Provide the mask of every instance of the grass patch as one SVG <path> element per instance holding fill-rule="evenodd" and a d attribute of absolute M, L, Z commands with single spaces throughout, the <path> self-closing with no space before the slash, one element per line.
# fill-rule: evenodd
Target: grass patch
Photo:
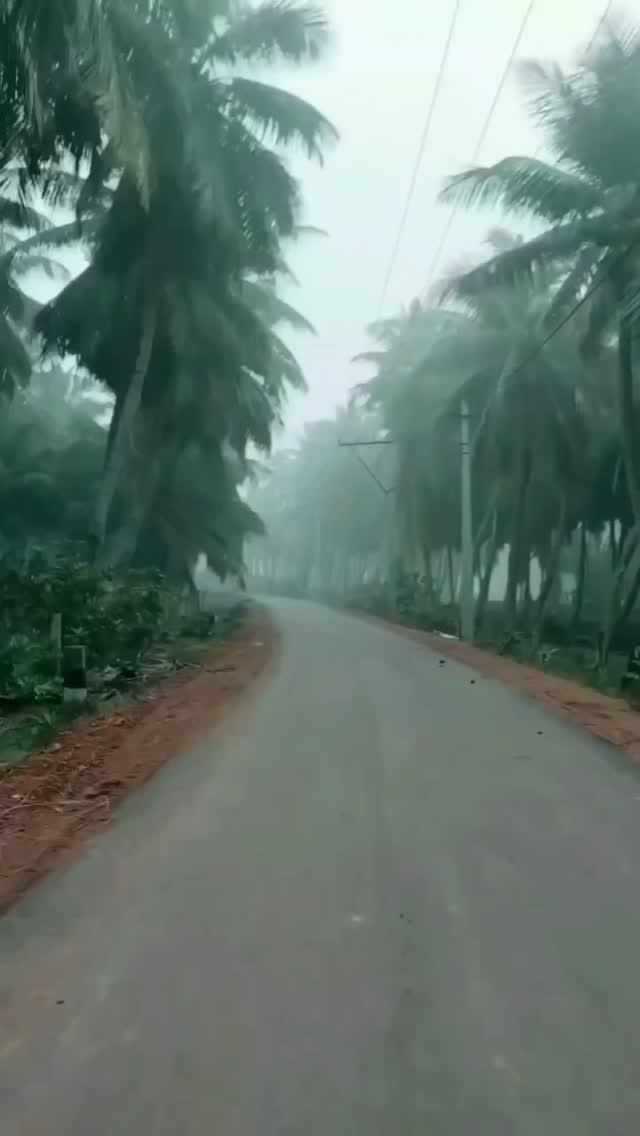
<path fill-rule="evenodd" d="M 119 675 L 113 680 L 117 685 L 100 689 L 92 689 L 84 706 L 65 706 L 60 702 L 46 705 L 30 703 L 0 717 L 0 769 L 18 766 L 32 755 L 48 747 L 77 719 L 103 716 L 136 700 L 151 685 L 183 668 L 203 665 L 217 643 L 222 644 L 240 629 L 248 612 L 247 604 L 240 604 L 220 611 L 198 614 L 186 621 L 183 633 L 140 654 L 134 665 L 126 668 L 123 679 Z"/>

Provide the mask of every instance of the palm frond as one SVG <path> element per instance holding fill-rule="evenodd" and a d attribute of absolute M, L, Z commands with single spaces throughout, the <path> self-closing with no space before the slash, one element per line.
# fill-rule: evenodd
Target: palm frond
<path fill-rule="evenodd" d="M 49 164 L 39 169 L 37 178 L 31 179 L 23 166 L 16 166 L 2 172 L 0 183 L 4 182 L 15 189 L 21 196 L 21 200 L 35 189 L 46 204 L 56 207 L 75 207 L 78 201 L 87 194 L 91 178 L 84 178 L 78 173 Z M 113 197 L 113 189 L 102 181 L 97 185 L 92 183 L 92 206 L 108 207 Z M 42 227 L 51 225 L 50 219 L 39 211 L 35 211 L 37 218 L 41 219 Z M 92 159 L 92 171 L 97 162 Z M 30 224 L 32 228 L 41 227 L 36 224 Z M 101 158 L 104 152 L 100 152 Z"/>
<path fill-rule="evenodd" d="M 202 289 L 194 287 L 184 291 L 175 286 L 166 286 L 165 291 L 168 335 L 176 354 L 183 362 L 196 364 L 203 351 L 214 350 L 236 366 L 243 357 L 243 343 L 229 315 L 216 299 Z"/>
<path fill-rule="evenodd" d="M 269 328 L 284 323 L 295 330 L 316 334 L 315 328 L 299 311 L 278 296 L 274 288 L 259 281 L 254 281 L 247 279 L 242 283 L 242 293 L 245 300 L 264 321 Z"/>
<path fill-rule="evenodd" d="M 215 61 L 233 64 L 237 62 L 256 60 L 271 62 L 275 59 L 283 59 L 289 62 L 298 63 L 306 59 L 313 60 L 319 58 L 325 49 L 328 41 L 328 22 L 321 8 L 313 5 L 300 3 L 295 0 L 265 0 L 257 8 L 244 7 L 224 30 L 213 36 L 197 60 L 201 66 Z"/>
<path fill-rule="evenodd" d="M 547 323 L 552 326 L 562 319 L 575 305 L 584 292 L 592 283 L 598 264 L 602 262 L 603 254 L 591 245 L 587 245 L 579 251 L 569 269 L 551 299 L 547 316 Z"/>
<path fill-rule="evenodd" d="M 301 391 L 306 390 L 306 381 L 303 369 L 295 355 L 279 336 L 272 332 L 271 336 L 272 360 L 266 377 L 266 381 L 269 388 L 279 400 L 284 382 L 294 389 Z M 271 376 L 275 376 L 275 388 Z"/>
<path fill-rule="evenodd" d="M 274 277 L 279 277 L 297 286 L 300 282 L 290 265 L 280 253 L 276 252 L 274 257 L 273 272 Z"/>
<path fill-rule="evenodd" d="M 440 195 L 441 201 L 466 207 L 499 205 L 510 212 L 521 212 L 553 222 L 570 220 L 587 215 L 604 207 L 602 191 L 574 173 L 532 158 L 519 156 L 506 158 L 490 167 L 477 167 L 448 179 Z"/>
<path fill-rule="evenodd" d="M 16 284 L 15 287 L 19 297 L 20 311 L 20 323 L 31 331 L 34 327 L 34 322 L 44 305 L 25 292 Z"/>
<path fill-rule="evenodd" d="M 23 317 L 22 295 L 12 273 L 12 263 L 10 258 L 5 257 L 0 260 L 0 312 L 19 324 Z"/>
<path fill-rule="evenodd" d="M 372 350 L 370 351 L 360 352 L 351 358 L 351 363 L 372 363 L 378 365 L 382 364 L 386 358 L 386 352 Z"/>
<path fill-rule="evenodd" d="M 548 144 L 560 161 L 568 163 L 593 185 L 603 188 L 637 183 L 640 164 L 634 145 L 629 146 L 629 139 L 634 137 L 640 109 L 640 43 L 635 29 L 628 34 L 619 28 L 600 41 L 582 61 L 580 66 L 574 73 L 566 73 L 559 67 L 528 63 L 520 67 L 521 78 L 531 93 L 531 109 L 545 131 Z"/>
<path fill-rule="evenodd" d="M 336 141 L 338 136 L 335 127 L 314 106 L 303 99 L 275 86 L 243 77 L 236 77 L 229 80 L 226 85 L 231 116 L 242 118 L 263 140 L 267 139 L 284 146 L 300 142 L 310 157 L 323 161 L 325 146 Z"/>
<path fill-rule="evenodd" d="M 0 315 L 0 394 L 11 396 L 17 387 L 26 384 L 31 372 L 31 359 L 16 330 L 9 319 L 4 316 Z"/>
<path fill-rule="evenodd" d="M 601 351 L 606 341 L 607 335 L 618 322 L 621 312 L 625 311 L 625 305 L 620 305 L 614 289 L 611 285 L 612 277 L 612 257 L 607 257 L 602 260 L 593 274 L 589 290 L 589 298 L 586 330 L 580 344 L 580 352 L 583 358 L 589 358 Z"/>
<path fill-rule="evenodd" d="M 76 221 L 45 229 L 22 241 L 11 250 L 11 255 L 21 257 L 31 253 L 31 251 L 39 248 L 54 247 L 61 248 L 82 241 L 89 240 L 97 234 L 102 223 L 100 218 L 86 218 L 80 222 Z"/>
<path fill-rule="evenodd" d="M 274 419 L 274 407 L 266 390 L 251 372 L 244 370 L 237 381 L 234 393 L 238 410 L 230 424 L 229 443 L 239 453 L 243 453 L 249 441 L 253 442 L 259 449 L 268 452 L 271 446 L 271 430 Z"/>
<path fill-rule="evenodd" d="M 21 230 L 30 229 L 38 232 L 51 223 L 49 219 L 41 212 L 21 202 L 3 195 L 0 199 L 0 225 L 7 225 L 15 229 Z"/>
<path fill-rule="evenodd" d="M 310 236 L 311 237 L 328 238 L 329 234 L 328 231 L 320 227 L 308 224 L 297 225 L 293 235 L 295 240 Z"/>
<path fill-rule="evenodd" d="M 292 235 L 297 224 L 301 203 L 298 183 L 277 155 L 251 137 L 241 123 L 233 123 L 234 142 L 226 154 L 226 170 L 230 195 L 235 213 L 234 228 L 246 245 L 248 264 L 260 274 L 267 274 L 275 270 L 280 251 L 278 238 Z"/>
<path fill-rule="evenodd" d="M 580 220 L 555 227 L 513 249 L 504 252 L 460 276 L 445 279 L 440 286 L 440 299 L 455 298 L 463 301 L 489 287 L 511 286 L 524 279 L 528 279 L 536 268 L 543 269 L 552 261 L 561 262 L 568 259 L 588 243 L 604 250 L 610 246 L 613 237 L 610 219 L 605 217 Z"/>
<path fill-rule="evenodd" d="M 66 281 L 71 279 L 73 275 L 67 265 L 46 255 L 30 254 L 16 255 L 14 265 L 16 274 L 20 275 L 29 272 L 36 271 L 44 273 L 50 279 Z"/>
<path fill-rule="evenodd" d="M 137 60 L 144 54 L 147 72 L 166 81 L 168 71 L 162 67 L 153 67 L 154 21 L 143 18 L 130 4 L 118 2 L 98 5 L 94 1 L 84 8 L 87 13 L 86 37 L 92 48 L 85 64 L 85 84 L 93 94 L 102 129 L 118 159 L 118 164 L 130 172 L 137 184 L 144 202 L 148 202 L 152 164 L 148 126 L 143 115 L 143 93 L 136 91 L 129 63 L 133 56 Z"/>

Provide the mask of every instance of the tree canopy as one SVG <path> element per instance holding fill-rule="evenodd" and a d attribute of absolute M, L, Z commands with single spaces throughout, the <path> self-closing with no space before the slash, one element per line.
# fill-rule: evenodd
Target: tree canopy
<path fill-rule="evenodd" d="M 92 0 L 88 3 L 0 3 L 0 394 L 8 400 L 27 387 L 37 355 L 74 360 L 103 387 L 113 409 L 106 430 L 85 413 L 85 438 L 100 466 L 85 504 L 83 536 L 94 558 L 116 567 L 143 561 L 188 573 L 202 551 L 221 574 L 241 573 L 243 537 L 260 526 L 237 492 L 247 474 L 247 449 L 269 450 L 288 387 L 304 385 L 302 371 L 281 334 L 287 325 L 313 332 L 310 322 L 278 296 L 278 286 L 286 267 L 286 245 L 300 237 L 303 205 L 298 184 L 287 167 L 286 152 L 295 146 L 319 162 L 337 133 L 312 105 L 267 81 L 266 68 L 279 62 L 302 65 L 315 61 L 325 48 L 329 28 L 320 8 L 294 0 L 266 0 L 258 5 L 226 0 Z M 57 273 L 67 243 L 82 244 L 88 266 L 40 310 L 20 286 L 24 273 L 38 266 Z M 35 412 L 29 398 L 6 422 Z M 62 207 L 76 215 L 70 223 L 57 213 Z M 60 367 L 47 369 L 55 382 Z"/>

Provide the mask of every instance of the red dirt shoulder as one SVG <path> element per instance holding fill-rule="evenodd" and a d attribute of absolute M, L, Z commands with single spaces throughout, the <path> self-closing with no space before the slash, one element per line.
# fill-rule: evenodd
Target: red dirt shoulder
<path fill-rule="evenodd" d="M 215 726 L 263 671 L 273 653 L 277 636 L 265 613 L 256 610 L 235 637 L 215 646 L 199 668 L 185 668 L 145 693 L 143 697 L 108 714 L 74 724 L 52 746 L 13 769 L 0 774 L 0 912 L 23 891 L 61 859 L 74 852 L 94 831 L 110 822 L 114 807 L 169 759 L 192 746 L 197 739 Z"/>
<path fill-rule="evenodd" d="M 449 657 L 491 676 L 526 694 L 622 751 L 634 763 L 640 763 L 640 714 L 631 708 L 623 699 L 609 696 L 570 679 L 548 674 L 535 668 L 461 641 L 445 638 L 437 634 L 390 623 L 395 631 L 424 644 L 442 656 Z"/>

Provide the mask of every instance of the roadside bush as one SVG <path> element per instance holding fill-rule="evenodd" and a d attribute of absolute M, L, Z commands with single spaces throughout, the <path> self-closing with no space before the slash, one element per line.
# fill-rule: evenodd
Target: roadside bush
<path fill-rule="evenodd" d="M 80 644 L 86 647 L 89 666 L 95 668 L 132 664 L 154 643 L 167 638 L 166 610 L 173 590 L 159 573 L 130 572 L 118 576 L 83 563 L 65 561 L 48 570 L 23 573 L 11 570 L 0 574 L 0 700 L 6 708 L 14 708 L 24 704 L 59 700 L 60 684 L 56 677 L 56 660 L 51 635 L 52 617 L 59 612 L 62 619 L 62 638 L 65 645 Z"/>

